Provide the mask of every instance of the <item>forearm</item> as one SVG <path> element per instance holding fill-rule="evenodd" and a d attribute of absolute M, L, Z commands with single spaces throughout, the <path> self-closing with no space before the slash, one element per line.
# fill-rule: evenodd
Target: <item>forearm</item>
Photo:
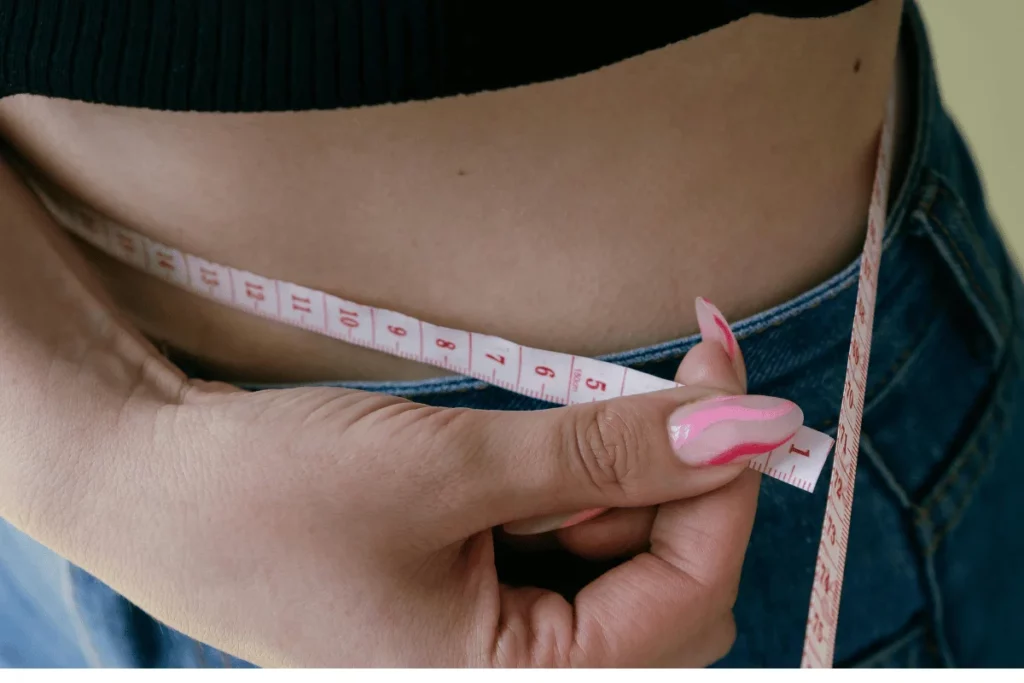
<path fill-rule="evenodd" d="M 20 527 L 38 525 L 40 515 L 75 514 L 73 501 L 50 502 L 46 498 L 82 488 L 68 485 L 72 479 L 81 480 L 90 476 L 91 454 L 115 448 L 118 441 L 137 434 L 144 414 L 162 403 L 177 401 L 184 379 L 159 358 L 152 347 L 120 318 L 71 242 L 9 165 L 0 162 L 0 515 Z"/>

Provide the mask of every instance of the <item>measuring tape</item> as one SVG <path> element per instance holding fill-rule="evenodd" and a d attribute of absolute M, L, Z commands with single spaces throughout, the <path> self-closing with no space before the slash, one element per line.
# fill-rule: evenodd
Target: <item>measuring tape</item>
<path fill-rule="evenodd" d="M 243 311 L 371 349 L 447 369 L 531 397 L 557 404 L 570 405 L 662 390 L 682 385 L 601 360 L 526 347 L 497 337 L 433 325 L 394 311 L 359 304 L 319 291 L 212 262 L 161 244 L 82 208 L 71 209 L 52 199 L 37 183 L 31 184 L 54 217 L 68 230 L 115 259 L 193 293 Z M 839 604 L 848 537 L 862 413 L 890 169 L 894 99 L 890 95 L 881 136 L 860 273 L 857 301 L 836 441 L 837 445 L 814 577 L 802 659 L 803 667 L 826 667 L 832 664 Z M 811 493 L 834 442 L 828 435 L 803 426 L 789 442 L 749 462 L 751 468 Z"/>
<path fill-rule="evenodd" d="M 878 152 L 864 247 L 862 252 L 857 297 L 836 439 L 836 448 L 817 557 L 801 664 L 805 668 L 830 667 L 833 662 L 842 584 L 847 550 L 865 394 L 883 236 L 887 216 L 886 209 L 891 172 L 895 107 L 895 92 L 888 99 Z"/>

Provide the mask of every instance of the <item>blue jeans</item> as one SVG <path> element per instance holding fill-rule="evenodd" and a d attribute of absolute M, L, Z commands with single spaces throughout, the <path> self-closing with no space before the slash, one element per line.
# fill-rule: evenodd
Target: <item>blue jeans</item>
<path fill-rule="evenodd" d="M 1024 286 L 987 212 L 978 176 L 965 144 L 943 108 L 934 77 L 926 34 L 915 5 L 906 5 L 902 38 L 911 57 L 913 140 L 908 172 L 892 199 L 882 265 L 854 509 L 836 655 L 837 664 L 864 666 L 1024 666 L 1024 553 L 1024 500 L 1017 489 L 1024 478 L 1024 454 L 1016 441 L 1024 438 L 1024 338 L 1020 331 Z M 0 664 L 15 666 L 246 666 L 157 622 L 97 580 L 0 521 Z M 724 666 L 794 666 L 798 664 L 828 480 L 826 471 L 814 495 L 765 479 L 735 611 L 739 637 Z M 808 426 L 834 434 L 853 315 L 859 263 L 855 262 L 825 283 L 780 306 L 739 322 L 735 328 L 748 363 L 751 391 L 790 398 L 803 406 Z M 363 389 L 397 394 L 434 405 L 510 410 L 542 409 L 548 405 L 462 377 L 413 382 L 344 384 Z M 690 337 L 606 358 L 668 379 L 696 339 Z M 552 574 L 573 569 L 551 565 Z"/>

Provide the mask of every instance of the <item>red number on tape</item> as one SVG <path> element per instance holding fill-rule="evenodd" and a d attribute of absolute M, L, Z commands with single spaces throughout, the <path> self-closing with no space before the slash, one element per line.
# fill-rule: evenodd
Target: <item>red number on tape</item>
<path fill-rule="evenodd" d="M 504 365 L 506 361 L 505 355 L 493 355 L 489 353 L 486 356 L 486 357 L 500 364 Z"/>
<path fill-rule="evenodd" d="M 843 480 L 839 476 L 838 471 L 833 471 L 833 485 L 836 499 L 837 498 L 840 502 L 843 498 L 843 486 L 844 488 Z"/>
<path fill-rule="evenodd" d="M 818 568 L 819 570 L 816 578 L 821 584 L 825 593 L 828 594 L 831 592 L 831 577 L 827 568 L 819 559 Z"/>
<path fill-rule="evenodd" d="M 343 309 L 339 309 L 339 322 L 346 327 L 355 328 L 359 326 L 360 324 L 358 320 L 358 312 L 351 312 Z"/>
<path fill-rule="evenodd" d="M 607 387 L 605 382 L 596 380 L 593 378 L 588 378 L 585 383 L 585 384 L 589 389 L 594 390 L 606 391 Z"/>
<path fill-rule="evenodd" d="M 200 278 L 205 285 L 212 287 L 218 287 L 220 283 L 217 272 L 204 266 L 200 266 Z"/>
<path fill-rule="evenodd" d="M 397 326 L 389 325 L 387 328 L 389 332 L 397 336 L 402 337 L 407 336 L 407 330 L 401 327 Z"/>
<path fill-rule="evenodd" d="M 158 251 L 156 254 L 158 266 L 164 269 L 173 271 L 175 268 L 172 255 L 163 251 Z"/>
<path fill-rule="evenodd" d="M 535 368 L 536 374 L 553 378 L 555 377 L 555 372 L 551 368 L 544 366 L 539 366 Z"/>
<path fill-rule="evenodd" d="M 441 339 L 437 339 L 436 344 L 439 348 L 443 348 L 449 350 L 454 350 L 457 346 L 452 342 L 447 340 Z"/>
<path fill-rule="evenodd" d="M 248 282 L 245 282 L 246 296 L 251 299 L 259 301 L 264 301 L 265 297 L 262 285 Z"/>
<path fill-rule="evenodd" d="M 810 450 L 803 450 L 796 448 L 795 444 L 790 444 L 789 453 L 796 453 L 802 456 L 810 458 Z"/>

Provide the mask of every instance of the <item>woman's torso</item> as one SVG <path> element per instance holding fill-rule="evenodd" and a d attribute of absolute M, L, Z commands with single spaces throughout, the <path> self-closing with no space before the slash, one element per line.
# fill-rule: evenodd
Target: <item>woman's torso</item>
<path fill-rule="evenodd" d="M 878 130 L 891 75 L 901 6 L 897 0 L 882 0 L 833 18 L 799 21 L 753 16 L 711 32 L 581 76 L 501 91 L 362 109 L 252 114 L 173 113 L 17 95 L 0 101 L 0 133 L 41 177 L 112 220 L 198 256 L 453 327 L 495 334 L 532 346 L 595 355 L 677 338 L 694 330 L 692 299 L 706 295 L 736 319 L 766 308 L 819 283 L 848 263 L 861 243 Z M 271 381 L 418 378 L 439 372 L 239 313 L 189 295 L 86 251 L 124 311 L 151 337 L 197 357 L 224 379 Z"/>

